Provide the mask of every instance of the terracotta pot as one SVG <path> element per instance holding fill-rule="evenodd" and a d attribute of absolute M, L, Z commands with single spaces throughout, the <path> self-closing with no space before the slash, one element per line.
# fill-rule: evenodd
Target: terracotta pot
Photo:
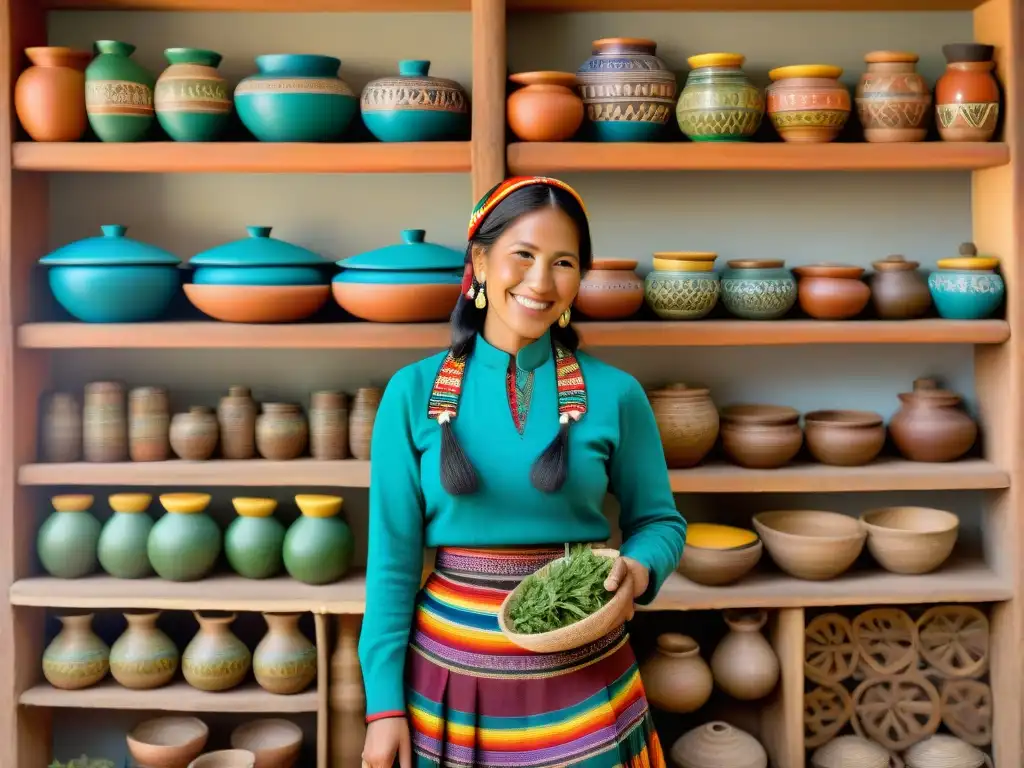
<path fill-rule="evenodd" d="M 121 462 L 128 460 L 128 429 L 124 388 L 121 384 L 114 382 L 94 382 L 86 385 L 83 412 L 83 451 L 84 459 L 89 462 Z"/>
<path fill-rule="evenodd" d="M 825 264 L 814 264 L 795 268 L 794 271 L 798 277 L 798 300 L 802 310 L 815 319 L 835 320 L 848 319 L 856 316 L 866 307 L 871 295 L 869 287 L 860 279 L 865 270 L 854 266 Z"/>
<path fill-rule="evenodd" d="M 58 616 L 63 628 L 44 651 L 42 661 L 43 673 L 48 682 L 55 687 L 64 690 L 78 690 L 97 684 L 106 676 L 109 669 L 109 648 L 92 630 L 93 613 Z"/>
<path fill-rule="evenodd" d="M 889 432 L 896 447 L 903 456 L 911 461 L 930 462 L 947 462 L 959 459 L 973 447 L 978 433 L 978 426 L 974 419 L 962 409 L 960 396 L 954 392 L 938 389 L 935 380 L 920 379 L 914 382 L 914 391 L 898 395 L 903 405 L 890 421 Z"/>
<path fill-rule="evenodd" d="M 795 457 L 803 443 L 803 433 L 799 425 L 799 412 L 792 408 L 768 405 L 738 405 L 725 408 L 721 413 L 721 435 L 723 448 L 728 457 L 739 466 L 758 469 L 769 469 L 783 466 Z"/>
<path fill-rule="evenodd" d="M 235 619 L 235 614 L 214 612 L 204 613 L 194 612 L 200 629 L 182 653 L 181 666 L 185 679 L 192 686 L 200 690 L 213 692 L 228 690 L 240 684 L 248 674 L 251 664 L 251 655 L 247 647 L 231 632 L 230 625 Z"/>
<path fill-rule="evenodd" d="M 720 721 L 713 721 L 688 731 L 673 744 L 670 750 L 671 761 L 679 768 L 768 768 L 768 758 L 764 747 L 751 735 L 727 723 Z"/>
<path fill-rule="evenodd" d="M 593 261 L 592 267 L 587 272 L 581 283 L 574 307 L 587 317 L 597 320 L 616 320 L 631 317 L 644 305 L 644 281 L 635 272 L 638 262 L 634 260 L 598 259 Z"/>
<path fill-rule="evenodd" d="M 656 419 L 669 468 L 687 468 L 695 466 L 704 458 L 714 445 L 718 436 L 720 424 L 718 412 L 706 388 L 689 388 L 683 384 L 673 384 L 663 389 L 647 392 Z"/>
<path fill-rule="evenodd" d="M 219 429 L 217 419 L 213 409 L 203 406 L 192 406 L 188 412 L 175 414 L 170 423 L 170 445 L 176 455 L 181 459 L 191 461 L 201 461 L 209 459 L 216 449 L 219 438 Z"/>
<path fill-rule="evenodd" d="M 168 460 L 170 452 L 169 435 L 170 424 L 169 403 L 166 390 L 155 387 L 141 387 L 130 390 L 128 399 L 129 413 L 128 433 L 130 457 L 132 461 L 140 462 Z"/>
<path fill-rule="evenodd" d="M 263 718 L 246 722 L 234 729 L 230 737 L 231 748 L 251 751 L 255 757 L 255 768 L 294 768 L 300 755 L 303 739 L 303 732 L 300 726 L 291 721 L 280 718 Z"/>
<path fill-rule="evenodd" d="M 137 725 L 127 734 L 126 739 L 129 752 L 138 764 L 155 768 L 181 768 L 199 755 L 205 746 L 209 735 L 209 729 L 203 721 L 195 717 L 179 716 L 166 716 L 143 721 Z"/>
<path fill-rule="evenodd" d="M 358 389 L 354 397 L 349 417 L 349 430 L 350 452 L 355 459 L 369 461 L 373 426 L 380 400 L 383 395 L 383 390 L 379 388 L 367 387 Z"/>
<path fill-rule="evenodd" d="M 918 318 L 926 314 L 932 305 L 931 294 L 926 277 L 918 271 L 919 262 L 905 260 L 902 255 L 891 255 L 885 259 L 871 263 L 876 272 L 870 280 L 871 299 L 879 318 L 893 320 Z"/>
<path fill-rule="evenodd" d="M 756 700 L 766 697 L 776 686 L 780 673 L 778 659 L 773 649 L 761 632 L 767 621 L 767 613 L 763 610 L 725 610 L 724 619 L 730 631 L 717 646 L 711 658 L 710 664 L 716 685 L 731 697 L 740 700 Z"/>
<path fill-rule="evenodd" d="M 323 391 L 312 393 L 309 415 L 310 441 L 310 454 L 316 460 L 336 460 L 347 459 L 349 455 L 349 445 L 348 424 L 349 416 L 347 395 L 341 392 Z"/>
<path fill-rule="evenodd" d="M 301 613 L 264 613 L 269 630 L 258 645 L 253 656 L 253 671 L 258 684 L 264 689 L 272 693 L 286 695 L 298 693 L 306 689 L 317 675 L 317 649 L 302 633 L 298 625 Z"/>
<path fill-rule="evenodd" d="M 690 637 L 675 633 L 665 633 L 658 636 L 656 652 L 639 666 L 648 701 L 654 707 L 660 710 L 673 713 L 689 713 L 699 709 L 708 701 L 713 689 L 713 680 L 711 671 L 706 662 L 701 658 L 699 645 Z"/>
<path fill-rule="evenodd" d="M 19 76 L 14 89 L 15 108 L 21 124 L 33 140 L 43 142 L 71 142 L 79 140 L 85 132 L 87 121 L 85 101 L 85 69 L 92 57 L 90 52 L 64 47 L 30 47 L 24 50 L 32 65 Z"/>
<path fill-rule="evenodd" d="M 321 309 L 331 295 L 331 287 L 326 285 L 221 285 L 187 283 L 181 287 L 191 303 L 206 315 L 223 322 L 244 323 L 290 323 L 299 322 L 306 319 Z"/>
<path fill-rule="evenodd" d="M 255 428 L 257 407 L 247 386 L 230 386 L 226 396 L 221 398 L 217 412 L 222 458 L 232 460 L 242 460 L 254 458 L 256 454 L 255 441 Z"/>
<path fill-rule="evenodd" d="M 856 90 L 856 106 L 866 141 L 879 143 L 896 142 L 919 142 L 926 138 L 932 102 L 931 90 L 924 78 L 916 71 L 915 66 L 920 57 L 916 53 L 887 51 L 877 51 L 866 54 L 867 70 L 861 77 Z"/>
<path fill-rule="evenodd" d="M 874 460 L 883 448 L 886 434 L 883 417 L 878 413 L 846 410 L 823 410 L 805 414 L 805 434 L 808 450 L 816 460 L 824 464 L 839 466 L 862 466 Z"/>
<path fill-rule="evenodd" d="M 511 81 L 525 87 L 515 91 L 507 98 L 507 119 L 512 132 L 522 141 L 562 141 L 572 138 L 582 124 L 584 113 L 583 101 L 573 90 L 577 84 L 576 75 L 568 72 L 539 71 L 518 73 L 509 76 Z"/>
<path fill-rule="evenodd" d="M 944 141 L 975 142 L 986 142 L 993 138 L 999 118 L 1000 104 L 1000 94 L 998 84 L 993 74 L 994 64 L 993 60 L 994 46 L 968 43 L 944 45 L 942 50 L 947 60 L 946 72 L 937 81 L 935 91 L 935 104 L 939 134 Z"/>
<path fill-rule="evenodd" d="M 82 412 L 77 397 L 68 393 L 56 392 L 47 397 L 44 411 L 42 429 L 42 456 L 44 461 L 62 463 L 76 462 L 82 460 Z"/>
<path fill-rule="evenodd" d="M 263 403 L 263 413 L 256 419 L 256 444 L 259 454 L 266 459 L 279 461 L 296 459 L 302 455 L 306 448 L 308 440 L 308 425 L 305 417 L 298 405 L 282 403 Z"/>
<path fill-rule="evenodd" d="M 178 668 L 179 660 L 178 649 L 167 635 L 156 626 L 161 611 L 137 611 L 124 613 L 128 626 L 125 632 L 114 642 L 110 652 L 110 671 L 115 680 L 126 688 L 141 690 L 158 688 L 171 682 Z"/>
<path fill-rule="evenodd" d="M 767 112 L 774 127 L 784 141 L 798 143 L 822 143 L 834 141 L 847 122 L 851 108 L 850 92 L 838 79 L 843 73 L 842 68 L 825 65 L 797 65 L 777 68 L 770 71 L 769 76 L 773 82 L 766 90 Z"/>

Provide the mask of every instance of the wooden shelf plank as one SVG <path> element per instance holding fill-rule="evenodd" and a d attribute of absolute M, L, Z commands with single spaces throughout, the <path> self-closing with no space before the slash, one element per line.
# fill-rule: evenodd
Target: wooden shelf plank
<path fill-rule="evenodd" d="M 824 11 L 948 11 L 971 10 L 981 5 L 986 0 L 506 0 L 509 12 L 572 12 L 701 11 L 705 12 Z"/>
<path fill-rule="evenodd" d="M 317 695 L 315 687 L 301 693 L 287 696 L 269 693 L 252 681 L 229 691 L 209 692 L 197 690 L 183 681 L 176 681 L 163 688 L 148 690 L 134 690 L 125 688 L 109 678 L 96 686 L 78 690 L 60 690 L 48 684 L 35 685 L 20 695 L 19 704 L 27 706 L 58 708 L 172 711 L 177 712 L 284 713 L 317 712 Z"/>
<path fill-rule="evenodd" d="M 466 173 L 471 167 L 469 142 L 392 143 L 270 143 L 248 142 L 192 143 L 164 142 L 115 143 L 83 142 L 54 143 L 18 142 L 13 145 L 12 156 L 14 167 L 23 171 L 192 173 Z"/>
<path fill-rule="evenodd" d="M 172 11 L 193 12 L 197 11 L 286 12 L 290 13 L 313 12 L 407 12 L 470 11 L 470 0 L 45 0 L 45 6 L 51 10 L 115 10 Z"/>
<path fill-rule="evenodd" d="M 210 321 L 125 324 L 29 323 L 18 328 L 18 341 L 21 348 L 54 349 L 115 348 L 130 349 L 241 348 L 250 349 L 372 349 L 391 348 L 441 350 L 449 343 L 450 329 L 447 323 L 404 324 L 350 323 L 318 323 L 287 325 L 245 325 Z M 1009 324 L 1004 320 L 959 321 L 927 319 L 907 321 L 840 321 L 788 320 L 760 322 L 737 320 L 709 320 L 693 322 L 628 321 L 622 322 L 580 322 L 576 324 L 584 347 L 772 346 L 811 344 L 999 344 L 1009 340 Z"/>
<path fill-rule="evenodd" d="M 942 464 L 917 463 L 894 459 L 883 459 L 863 467 L 837 467 L 818 464 L 799 464 L 773 470 L 750 470 L 727 464 L 709 464 L 690 469 L 669 471 L 672 489 L 678 493 L 860 492 L 910 490 L 969 490 L 1005 488 L 1009 486 L 1009 475 L 985 460 L 971 460 Z M 270 461 L 257 459 L 237 461 L 216 460 L 195 462 L 180 461 L 125 463 L 46 463 L 23 465 L 19 471 L 19 483 L 31 486 L 261 486 L 366 488 L 369 484 L 369 462 L 352 460 L 328 461 L 301 459 L 290 461 Z"/>
<path fill-rule="evenodd" d="M 664 142 L 640 143 L 537 142 L 509 144 L 507 153 L 508 169 L 511 174 L 622 171 L 934 171 L 973 170 L 1005 165 L 1010 161 L 1009 146 L 1001 143 L 958 143 L 936 142 L 894 144 L 834 143 L 825 144 Z"/>

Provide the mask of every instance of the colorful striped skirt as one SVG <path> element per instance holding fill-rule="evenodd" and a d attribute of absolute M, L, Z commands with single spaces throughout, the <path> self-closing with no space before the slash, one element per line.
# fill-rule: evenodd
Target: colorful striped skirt
<path fill-rule="evenodd" d="M 577 766 L 584 768 L 664 768 L 665 761 L 646 700 L 636 660 L 623 628 L 590 645 L 570 652 L 539 654 L 517 648 L 503 637 L 498 627 L 497 612 L 503 598 L 526 576 L 562 554 L 562 549 L 494 550 L 444 548 L 437 552 L 435 568 L 421 591 L 416 612 L 407 667 L 407 701 L 417 766 L 490 767 Z"/>

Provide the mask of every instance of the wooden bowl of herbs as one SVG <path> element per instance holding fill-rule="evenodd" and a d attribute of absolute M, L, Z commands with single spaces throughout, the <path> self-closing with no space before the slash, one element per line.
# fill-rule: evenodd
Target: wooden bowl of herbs
<path fill-rule="evenodd" d="M 520 648 L 539 653 L 553 653 L 573 650 L 598 640 L 623 624 L 627 610 L 633 598 L 632 576 L 627 572 L 616 592 L 607 591 L 603 586 L 619 553 L 614 549 L 577 546 L 565 556 L 552 561 L 524 579 L 503 601 L 498 612 L 499 627 L 506 638 Z"/>

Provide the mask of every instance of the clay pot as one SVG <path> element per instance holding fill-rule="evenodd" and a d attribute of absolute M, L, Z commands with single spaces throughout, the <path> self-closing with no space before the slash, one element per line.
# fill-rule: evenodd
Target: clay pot
<path fill-rule="evenodd" d="M 635 272 L 638 262 L 634 260 L 599 259 L 593 261 L 592 268 L 588 270 L 581 283 L 574 307 L 587 317 L 597 320 L 617 320 L 632 317 L 644 304 L 644 281 Z"/>
<path fill-rule="evenodd" d="M 110 652 L 110 671 L 115 680 L 126 688 L 141 690 L 153 689 L 169 684 L 174 677 L 179 663 L 179 651 L 167 635 L 156 626 L 161 611 L 136 611 L 124 613 L 128 626 L 125 632 L 114 642 Z"/>
<path fill-rule="evenodd" d="M 731 697 L 740 700 L 758 700 L 768 695 L 778 682 L 780 671 L 778 660 L 774 651 L 761 632 L 767 621 L 767 613 L 763 610 L 725 610 L 724 619 L 730 631 L 717 646 L 711 658 L 710 664 L 716 685 Z"/>
<path fill-rule="evenodd" d="M 42 457 L 45 462 L 67 463 L 80 461 L 82 457 L 82 412 L 77 398 L 70 393 L 54 392 L 46 398 L 41 431 Z"/>
<path fill-rule="evenodd" d="M 263 613 L 269 630 L 258 645 L 253 656 L 253 671 L 258 684 L 264 689 L 272 693 L 286 695 L 299 693 L 307 688 L 317 675 L 317 649 L 302 633 L 298 625 L 301 613 Z"/>
<path fill-rule="evenodd" d="M 768 758 L 764 747 L 751 735 L 722 721 L 713 721 L 688 731 L 673 744 L 670 750 L 671 761 L 679 768 L 767 768 Z"/>
<path fill-rule="evenodd" d="M 773 560 L 780 569 L 796 578 L 808 580 L 828 580 L 836 577 L 850 568 L 862 552 L 867 533 L 858 520 L 839 513 L 814 510 L 783 510 L 759 513 L 753 517 L 753 524 Z"/>
<path fill-rule="evenodd" d="M 990 45 L 968 43 L 943 45 L 943 53 L 947 60 L 947 69 L 935 85 L 935 107 L 940 137 L 946 141 L 969 142 L 987 142 L 993 138 L 998 122 L 1000 107 L 1000 94 L 998 84 L 993 74 L 994 64 L 993 59 L 994 47 Z"/>
<path fill-rule="evenodd" d="M 170 442 L 172 450 L 181 460 L 200 461 L 209 459 L 216 449 L 219 438 L 219 429 L 216 416 L 212 408 L 202 406 L 192 406 L 188 412 L 175 414 L 170 423 Z"/>
<path fill-rule="evenodd" d="M 40 526 L 36 539 L 36 550 L 41 564 L 46 572 L 57 578 L 71 579 L 84 577 L 95 571 L 97 563 L 97 546 L 101 531 L 101 524 L 90 512 L 94 496 L 85 494 L 54 495 L 51 500 L 54 510 Z"/>
<path fill-rule="evenodd" d="M 991 767 L 992 762 L 984 752 L 956 737 L 946 734 L 934 734 L 907 748 L 903 755 L 907 768 L 981 768 L 982 765 Z"/>
<path fill-rule="evenodd" d="M 939 316 L 945 319 L 971 320 L 982 319 L 992 316 L 1001 306 L 1006 292 L 1005 281 L 996 271 L 1001 259 L 992 255 L 980 256 L 974 243 L 968 242 L 960 244 L 958 257 L 937 260 L 937 271 L 931 273 L 928 279 L 929 288 Z"/>
<path fill-rule="evenodd" d="M 835 737 L 815 750 L 811 757 L 811 768 L 888 768 L 898 764 L 893 761 L 893 756 L 882 746 L 868 739 L 850 734 Z"/>
<path fill-rule="evenodd" d="M 255 768 L 294 768 L 300 755 L 303 738 L 302 728 L 291 721 L 280 718 L 265 718 L 246 722 L 234 729 L 230 735 L 231 748 L 247 750 L 255 755 Z"/>
<path fill-rule="evenodd" d="M 797 284 L 791 272 L 785 268 L 784 260 L 732 260 L 727 263 L 728 267 L 721 275 L 721 288 L 722 302 L 730 313 L 743 319 L 754 320 L 773 320 L 783 317 L 792 308 L 797 298 Z"/>
<path fill-rule="evenodd" d="M 124 389 L 121 384 L 114 382 L 95 382 L 86 385 L 83 412 L 83 455 L 86 462 L 119 462 L 128 460 L 128 430 Z"/>
<path fill-rule="evenodd" d="M 810 316 L 817 319 L 834 320 L 848 319 L 856 316 L 864 309 L 870 298 L 871 293 L 869 287 L 860 279 L 865 270 L 859 267 L 845 265 L 815 264 L 795 268 L 794 271 L 798 277 L 798 299 L 801 309 Z"/>
<path fill-rule="evenodd" d="M 769 469 L 783 466 L 795 457 L 803 443 L 803 433 L 799 425 L 799 412 L 789 407 L 766 405 L 737 405 L 724 408 L 721 413 L 721 435 L 723 448 L 727 456 L 735 463 L 742 467 L 758 469 Z"/>
<path fill-rule="evenodd" d="M 161 578 L 172 581 L 193 581 L 201 579 L 208 575 L 216 565 L 222 546 L 222 537 L 219 525 L 206 512 L 211 497 L 208 493 L 163 493 L 159 498 L 167 513 L 160 517 L 153 525 L 147 540 L 147 554 L 152 567 Z"/>
<path fill-rule="evenodd" d="M 715 524 L 693 523 L 687 529 L 686 543 L 677 568 L 678 572 L 693 582 L 707 586 L 722 586 L 736 582 L 754 568 L 762 556 L 763 544 L 753 532 Z"/>
<path fill-rule="evenodd" d="M 742 69 L 745 57 L 735 53 L 707 53 L 691 56 L 688 60 L 691 70 L 676 106 L 676 116 L 681 132 L 693 141 L 737 141 L 751 139 L 761 124 L 765 109 L 765 101 L 762 89 L 752 84 Z"/>
<path fill-rule="evenodd" d="M 919 263 L 914 261 L 907 261 L 902 255 L 891 255 L 885 259 L 871 263 L 875 271 L 870 282 L 871 299 L 876 312 L 880 318 L 889 320 L 912 319 L 921 317 L 927 313 L 932 303 L 931 294 L 926 277 L 918 271 Z"/>
<path fill-rule="evenodd" d="M 839 466 L 861 466 L 869 463 L 877 457 L 885 443 L 885 429 L 883 417 L 877 413 L 846 410 L 823 410 L 805 414 L 805 434 L 808 450 L 816 460 L 824 464 Z"/>
<path fill-rule="evenodd" d="M 769 76 L 773 82 L 766 90 L 767 112 L 774 127 L 784 141 L 798 143 L 822 143 L 834 141 L 847 122 L 851 109 L 850 91 L 837 79 L 843 74 L 842 68 L 825 65 L 797 65 L 777 68 L 770 71 Z"/>
<path fill-rule="evenodd" d="M 353 399 L 352 406 L 349 416 L 349 438 L 351 455 L 358 460 L 369 460 L 373 426 L 379 404 L 383 393 L 383 389 L 372 387 L 359 388 Z"/>
<path fill-rule="evenodd" d="M 296 459 L 304 453 L 308 440 L 308 423 L 299 405 L 283 403 L 263 403 L 263 413 L 258 416 L 256 422 L 256 446 L 259 453 L 265 459 L 279 461 Z"/>
<path fill-rule="evenodd" d="M 351 566 L 354 549 L 354 540 L 351 529 L 339 515 L 343 502 L 340 496 L 308 494 L 300 494 L 294 497 L 302 515 L 289 526 L 282 547 L 282 555 L 285 568 L 291 577 L 303 583 L 316 585 L 332 583 L 343 578 Z"/>
<path fill-rule="evenodd" d="M 109 669 L 109 648 L 91 629 L 93 613 L 86 614 L 58 616 L 63 628 L 44 651 L 42 662 L 43 673 L 48 682 L 56 688 L 66 690 L 76 690 L 89 687 L 103 680 Z"/>
<path fill-rule="evenodd" d="M 899 394 L 902 405 L 889 424 L 889 432 L 898 451 L 906 458 L 912 461 L 931 462 L 947 462 L 959 459 L 973 447 L 978 433 L 978 426 L 974 419 L 962 409 L 960 396 L 954 392 L 938 389 L 935 380 L 919 379 L 914 382 L 914 392 Z"/>
<path fill-rule="evenodd" d="M 512 132 L 522 141 L 541 141 L 545 142 L 562 141 L 572 138 L 582 124 L 584 113 L 583 101 L 573 90 L 577 84 L 576 74 L 567 72 L 539 71 L 512 74 L 509 79 L 513 82 L 526 87 L 514 91 L 507 99 L 507 119 Z"/>
<path fill-rule="evenodd" d="M 208 726 L 201 720 L 195 717 L 181 716 L 166 716 L 143 721 L 134 727 L 126 736 L 128 751 L 138 764 L 158 768 L 178 768 L 187 764 L 201 753 L 206 744 L 209 734 Z"/>
<path fill-rule="evenodd" d="M 861 77 L 856 90 L 856 106 L 866 141 L 876 143 L 903 142 L 919 142 L 926 138 L 932 102 L 931 90 L 924 78 L 916 71 L 915 66 L 920 57 L 911 52 L 876 51 L 866 54 L 867 70 Z"/>
<path fill-rule="evenodd" d="M 128 399 L 129 421 L 128 425 L 129 453 L 132 461 L 142 462 L 167 460 L 170 452 L 169 436 L 170 420 L 168 396 L 166 390 L 156 387 L 141 387 L 130 390 Z"/>
<path fill-rule="evenodd" d="M 348 399 L 346 393 L 329 391 L 313 392 L 309 413 L 310 441 L 310 454 L 316 460 L 339 460 L 349 458 L 349 426 Z"/>
<path fill-rule="evenodd" d="M 720 422 L 718 412 L 706 388 L 689 388 L 683 384 L 674 384 L 660 390 L 648 391 L 648 395 L 658 427 L 669 468 L 687 468 L 695 466 L 703 459 L 715 444 L 719 432 Z"/>
<path fill-rule="evenodd" d="M 254 458 L 256 454 L 255 441 L 255 427 L 257 408 L 248 387 L 240 386 L 230 386 L 227 395 L 221 398 L 217 411 L 217 416 L 220 436 L 221 454 L 224 459 L 235 460 L 242 460 Z"/>
<path fill-rule="evenodd" d="M 108 496 L 108 503 L 113 513 L 103 525 L 97 545 L 97 556 L 102 569 L 115 578 L 131 579 L 149 577 L 153 572 L 148 555 L 148 539 L 155 522 L 147 513 L 153 497 L 145 493 L 121 493 Z"/>
<path fill-rule="evenodd" d="M 641 676 L 648 701 L 654 708 L 673 713 L 689 713 L 699 709 L 708 701 L 713 689 L 713 680 L 711 671 L 706 662 L 701 658 L 699 645 L 690 637 L 675 632 L 658 635 L 656 652 L 640 665 Z"/>
<path fill-rule="evenodd" d="M 229 629 L 236 617 L 234 613 L 204 612 L 194 612 L 194 616 L 199 624 L 199 630 L 187 646 L 182 656 L 181 665 L 185 679 L 192 686 L 200 690 L 213 692 L 228 690 L 237 686 L 244 680 L 251 666 L 251 655 L 247 647 Z"/>
<path fill-rule="evenodd" d="M 245 578 L 256 579 L 269 578 L 277 575 L 283 566 L 282 547 L 286 532 L 285 527 L 273 515 L 278 502 L 270 498 L 236 497 L 231 500 L 238 515 L 230 524 L 224 534 L 224 553 L 229 564 L 234 571 Z"/>
<path fill-rule="evenodd" d="M 31 47 L 24 50 L 32 65 L 22 72 L 15 85 L 14 94 L 15 108 L 21 124 L 33 140 L 43 142 L 72 142 L 81 139 L 87 126 L 85 99 L 85 69 L 92 57 L 90 52 L 64 47 Z"/>

